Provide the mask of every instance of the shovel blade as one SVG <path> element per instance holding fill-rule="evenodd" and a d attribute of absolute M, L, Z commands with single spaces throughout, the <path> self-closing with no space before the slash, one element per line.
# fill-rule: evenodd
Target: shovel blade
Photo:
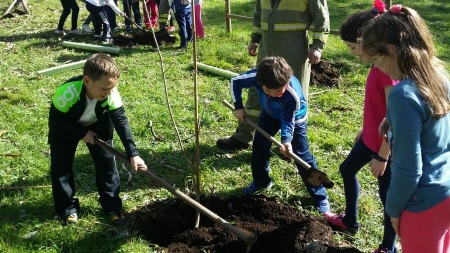
<path fill-rule="evenodd" d="M 312 185 L 316 186 L 320 186 L 322 185 L 326 188 L 331 188 L 334 186 L 334 182 L 332 182 L 324 172 L 311 168 L 307 171 L 306 180 L 306 182 L 310 183 Z"/>

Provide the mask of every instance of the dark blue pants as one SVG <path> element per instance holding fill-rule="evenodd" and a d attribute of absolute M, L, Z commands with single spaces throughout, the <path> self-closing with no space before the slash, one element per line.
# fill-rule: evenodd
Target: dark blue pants
<path fill-rule="evenodd" d="M 108 18 L 108 16 L 102 5 L 101 7 L 95 6 L 88 2 L 86 2 L 86 8 L 90 13 L 92 15 L 93 21 L 94 31 L 95 35 L 102 35 L 100 36 L 104 39 L 112 37 L 111 36 L 111 27 Z"/>
<path fill-rule="evenodd" d="M 127 17 L 131 18 L 131 16 L 130 7 L 133 12 L 133 15 L 135 23 L 139 26 L 142 27 L 142 20 L 139 7 L 139 1 L 129 0 L 123 0 L 123 10 Z M 131 26 L 131 22 L 127 19 L 125 17 L 125 23 L 126 27 L 130 27 Z"/>
<path fill-rule="evenodd" d="M 110 6 L 106 5 L 105 4 L 104 9 L 107 14 L 107 16 L 110 26 L 110 28 L 111 30 L 117 27 L 116 14 Z M 116 5 L 117 7 L 117 0 L 114 0 L 114 2 Z"/>
<path fill-rule="evenodd" d="M 52 191 L 56 214 L 61 217 L 65 217 L 70 214 L 76 212 L 80 213 L 78 199 L 74 198 L 75 194 L 75 189 L 73 167 L 74 157 L 79 140 L 69 137 L 65 137 L 50 141 L 51 161 L 51 167 Z M 97 145 L 86 144 L 93 159 L 95 168 L 96 187 L 100 197 L 99 199 L 103 212 L 107 214 L 111 212 L 118 213 L 122 211 L 122 202 L 119 196 L 120 188 L 120 180 L 114 156 Z M 112 145 L 112 136 L 110 138 L 99 135 L 100 138 L 104 140 L 110 145 Z M 98 135 L 101 130 L 94 124 L 92 130 L 100 130 L 95 131 Z"/>
<path fill-rule="evenodd" d="M 271 155 L 271 151 L 270 151 L 272 143 L 256 130 L 254 137 L 252 148 L 252 159 L 251 163 L 253 179 L 253 183 L 258 187 L 265 187 L 271 180 L 269 173 L 269 162 Z M 317 165 L 314 156 L 310 153 L 307 136 L 307 124 L 305 122 L 295 124 L 292 142 L 291 142 L 294 153 L 307 163 L 314 169 L 317 169 Z M 328 197 L 326 190 L 323 186 L 314 186 L 304 181 L 304 177 L 306 176 L 307 170 L 297 163 L 296 162 L 297 169 L 306 187 L 308 192 L 317 204 L 323 201 L 327 201 Z M 281 125 L 281 121 L 270 116 L 264 111 L 262 111 L 259 119 L 258 126 L 265 130 L 269 135 L 274 136 L 280 129 Z"/>
<path fill-rule="evenodd" d="M 63 8 L 61 15 L 59 20 L 57 29 L 59 30 L 63 30 L 63 27 L 65 22 L 71 11 L 72 9 L 71 26 L 71 30 L 73 30 L 77 29 L 77 24 L 79 12 L 79 7 L 76 1 L 77 0 L 61 0 L 61 4 Z"/>
<path fill-rule="evenodd" d="M 368 163 L 372 160 L 371 155 L 375 153 L 366 146 L 361 137 L 356 143 L 347 157 L 340 166 L 339 170 L 343 179 L 346 203 L 345 216 L 343 222 L 348 228 L 356 225 L 358 221 L 358 201 L 360 190 L 360 185 L 356 176 L 359 171 Z M 394 253 L 394 246 L 396 235 L 391 223 L 390 218 L 384 210 L 386 202 L 387 192 L 389 188 L 391 177 L 390 158 L 383 176 L 378 177 L 379 195 L 381 201 L 383 205 L 384 217 L 384 233 L 382 245 L 390 250 Z"/>
<path fill-rule="evenodd" d="M 184 9 L 178 10 L 176 10 L 175 15 L 175 17 L 179 27 L 180 45 L 180 46 L 185 47 L 186 47 L 188 42 L 192 40 L 193 37 L 192 28 L 191 8 L 189 7 Z"/>

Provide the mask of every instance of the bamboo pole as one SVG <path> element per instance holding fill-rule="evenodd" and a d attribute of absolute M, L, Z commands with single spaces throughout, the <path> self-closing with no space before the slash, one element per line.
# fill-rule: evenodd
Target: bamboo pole
<path fill-rule="evenodd" d="M 82 49 L 87 50 L 101 52 L 116 54 L 119 54 L 120 50 L 120 48 L 110 47 L 108 47 L 97 45 L 82 43 L 71 42 L 67 41 L 63 41 L 62 44 L 62 46 L 72 48 Z"/>
<path fill-rule="evenodd" d="M 87 60 L 82 60 L 80 61 L 79 61 L 50 68 L 38 71 L 37 73 L 42 76 L 45 76 L 54 74 L 62 72 L 79 68 L 83 67 L 86 61 Z"/>
<path fill-rule="evenodd" d="M 215 67 L 202 63 L 198 62 L 197 65 L 198 69 L 215 74 L 221 76 L 225 77 L 230 79 L 238 75 L 237 73 L 230 71 L 222 69 Z"/>

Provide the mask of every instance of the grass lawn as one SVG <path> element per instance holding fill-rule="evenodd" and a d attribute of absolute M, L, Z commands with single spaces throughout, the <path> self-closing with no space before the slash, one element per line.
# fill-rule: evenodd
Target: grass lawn
<path fill-rule="evenodd" d="M 50 182 L 47 137 L 47 119 L 50 100 L 56 88 L 69 78 L 81 74 L 82 68 L 38 78 L 37 71 L 71 62 L 83 60 L 94 52 L 62 47 L 60 42 L 68 40 L 96 43 L 90 35 L 57 37 L 54 33 L 62 8 L 58 0 L 29 1 L 30 15 L 0 20 L 0 154 L 18 154 L 17 158 L 0 155 L 0 252 L 156 252 L 160 246 L 144 240 L 133 227 L 124 232 L 113 227 L 107 218 L 102 216 L 95 185 L 93 164 L 85 145 L 79 145 L 74 165 L 75 182 L 82 209 L 80 222 L 74 226 L 62 226 L 60 221 L 55 220 Z M 138 46 L 124 49 L 114 57 L 121 71 L 119 88 L 136 142 L 142 157 L 152 171 L 175 187 L 187 193 L 194 191 L 191 168 L 195 152 L 194 93 L 191 46 L 185 54 L 169 46 L 162 48 L 167 84 L 163 82 L 158 54 L 148 46 Z M 356 60 L 337 36 L 330 35 L 328 44 L 322 56 L 324 60 L 342 63 L 342 79 L 340 88 L 310 88 L 309 131 L 309 142 L 320 168 L 330 176 L 337 185 L 328 191 L 333 211 L 340 212 L 345 208 L 342 182 L 338 168 L 352 147 L 354 137 L 361 127 L 364 86 L 369 66 Z M 200 189 L 203 194 L 225 196 L 240 194 L 251 181 L 251 170 L 249 164 L 251 150 L 236 152 L 226 152 L 215 147 L 216 140 L 230 135 L 237 124 L 233 114 L 219 102 L 224 99 L 230 100 L 229 80 L 208 73 L 198 72 L 198 97 L 200 124 Z M 224 20 L 224 2 L 219 0 L 204 1 L 202 17 L 205 27 L 206 38 L 197 42 L 198 61 L 235 72 L 243 72 L 253 67 L 255 58 L 248 56 L 247 51 L 252 22 L 232 20 L 232 33 L 227 33 Z M 364 252 L 370 252 L 380 243 L 382 235 L 382 213 L 377 191 L 377 182 L 365 168 L 358 175 L 361 185 L 359 216 L 363 228 L 350 242 Z M 276 183 L 266 194 L 277 197 L 295 208 L 319 214 L 313 208 L 299 176 L 279 158 L 275 148 L 271 163 L 272 173 Z M 126 212 L 138 211 L 151 202 L 174 197 L 167 191 L 140 174 L 131 174 L 130 169 L 117 162 L 122 181 L 121 194 Z M 425 18 L 435 37 L 439 56 L 446 62 L 450 62 L 450 4 L 445 1 L 417 0 L 406 0 L 401 3 L 414 8 Z M 372 1 L 352 1 L 336 0 L 329 3 L 332 30 L 337 30 L 345 17 L 359 10 L 371 8 Z M 253 0 L 233 0 L 230 11 L 236 15 L 252 16 Z M 81 0 L 77 2 L 80 6 L 79 27 L 88 14 Z M 11 0 L 0 0 L 0 12 L 5 12 Z M 349 239 L 336 234 L 336 240 L 344 245 L 350 243 Z M 117 20 L 124 32 L 123 19 L 118 16 Z M 182 145 L 177 137 L 173 122 L 176 124 Z M 116 148 L 124 151 L 118 138 Z M 25 187 L 20 190 L 6 190 L 11 187 Z M 153 128 L 157 138 L 150 132 L 149 121 Z M 70 25 L 70 16 L 65 25 L 66 30 Z M 169 106 L 173 114 L 173 121 L 169 114 Z"/>

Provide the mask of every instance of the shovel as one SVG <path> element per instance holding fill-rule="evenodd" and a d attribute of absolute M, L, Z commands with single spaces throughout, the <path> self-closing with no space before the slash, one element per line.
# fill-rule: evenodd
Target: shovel
<path fill-rule="evenodd" d="M 157 183 L 192 207 L 200 212 L 225 229 L 229 231 L 235 235 L 246 243 L 249 250 L 253 246 L 257 238 L 251 233 L 242 229 L 235 227 L 199 203 L 175 188 L 168 183 L 157 176 L 153 173 L 145 169 L 140 167 L 137 171 L 149 178 L 153 181 Z M 121 160 L 128 165 L 131 166 L 131 162 L 129 158 L 106 143 L 94 136 L 94 143 L 99 146 Z"/>
<path fill-rule="evenodd" d="M 305 181 L 309 183 L 314 186 L 319 186 L 323 185 L 326 188 L 333 188 L 334 184 L 328 177 L 324 172 L 314 169 L 310 165 L 304 161 L 294 153 L 292 151 L 288 151 L 288 155 L 293 158 L 295 162 L 299 164 L 307 170 L 307 175 L 306 173 Z M 270 135 L 256 124 L 246 118 L 245 122 L 254 128 L 260 133 L 274 144 L 280 147 L 285 147 L 280 142 Z M 223 99 L 222 103 L 233 111 L 234 111 L 234 107 L 227 101 Z"/>

